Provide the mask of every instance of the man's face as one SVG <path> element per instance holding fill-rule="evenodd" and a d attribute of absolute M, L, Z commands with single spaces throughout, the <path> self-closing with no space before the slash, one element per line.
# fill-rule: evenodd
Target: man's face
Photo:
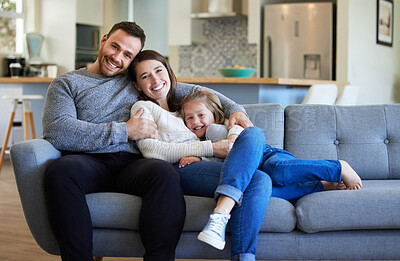
<path fill-rule="evenodd" d="M 123 30 L 119 29 L 110 35 L 108 39 L 106 35 L 102 38 L 100 45 L 101 45 L 98 56 L 97 60 L 92 70 L 89 69 L 91 72 L 104 75 L 109 77 L 119 75 L 125 73 L 128 69 L 130 64 L 135 57 L 141 50 L 141 42 L 139 38 L 130 35 Z"/>

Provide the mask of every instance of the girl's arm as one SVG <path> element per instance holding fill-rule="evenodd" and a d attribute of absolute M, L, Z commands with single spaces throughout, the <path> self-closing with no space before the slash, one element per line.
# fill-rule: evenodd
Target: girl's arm
<path fill-rule="evenodd" d="M 180 159 L 179 164 L 179 168 L 182 168 L 186 166 L 192 164 L 190 163 L 198 162 L 202 161 L 202 158 L 195 156 L 190 156 L 188 157 L 184 157 Z"/>

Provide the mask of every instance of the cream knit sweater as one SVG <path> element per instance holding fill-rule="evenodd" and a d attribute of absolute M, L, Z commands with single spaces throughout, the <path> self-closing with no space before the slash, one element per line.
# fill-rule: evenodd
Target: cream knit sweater
<path fill-rule="evenodd" d="M 141 108 L 143 108 L 144 112 L 141 117 L 154 121 L 156 123 L 159 136 L 159 140 L 151 139 L 145 139 L 137 141 L 137 144 L 141 152 L 145 158 L 155 158 L 164 160 L 173 163 L 179 162 L 182 157 L 190 156 L 209 157 L 213 157 L 213 150 L 211 141 L 200 141 L 195 134 L 190 131 L 185 125 L 183 119 L 177 116 L 176 112 L 170 112 L 165 110 L 156 104 L 150 101 L 138 101 L 131 107 L 131 116 Z"/>

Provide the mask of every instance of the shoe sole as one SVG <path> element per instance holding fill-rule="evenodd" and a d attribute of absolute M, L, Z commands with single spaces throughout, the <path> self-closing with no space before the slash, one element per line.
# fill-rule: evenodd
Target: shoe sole
<path fill-rule="evenodd" d="M 225 242 L 223 242 L 219 241 L 212 237 L 202 232 L 198 235 L 197 239 L 201 241 L 210 245 L 219 250 L 223 250 L 225 246 Z"/>

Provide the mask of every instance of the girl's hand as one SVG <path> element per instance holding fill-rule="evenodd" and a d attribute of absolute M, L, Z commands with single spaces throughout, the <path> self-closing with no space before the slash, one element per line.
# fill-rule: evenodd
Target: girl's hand
<path fill-rule="evenodd" d="M 234 142 L 227 140 L 222 140 L 214 143 L 212 143 L 214 156 L 220 158 L 226 158 L 234 143 Z"/>
<path fill-rule="evenodd" d="M 201 158 L 194 156 L 188 156 L 190 157 L 185 157 L 181 158 L 180 162 L 179 163 L 179 168 L 182 168 L 192 163 L 196 162 L 200 162 L 201 160 Z"/>

